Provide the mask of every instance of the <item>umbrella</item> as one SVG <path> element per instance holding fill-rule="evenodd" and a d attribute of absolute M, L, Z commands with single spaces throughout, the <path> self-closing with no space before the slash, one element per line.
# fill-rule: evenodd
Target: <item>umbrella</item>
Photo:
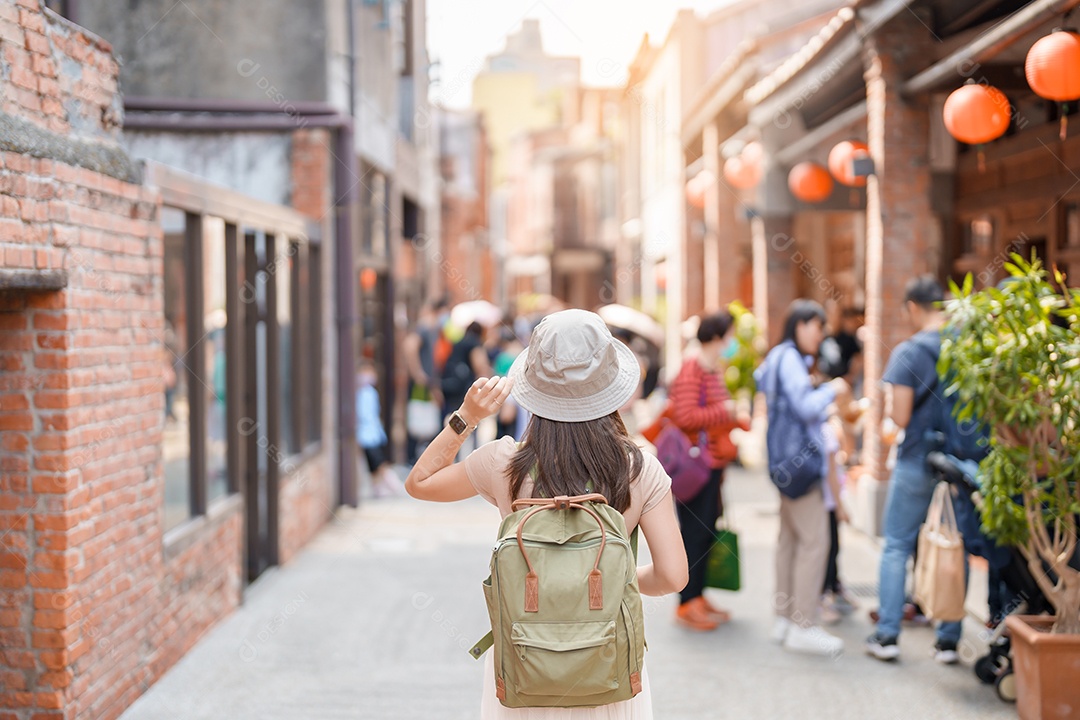
<path fill-rule="evenodd" d="M 597 312 L 609 327 L 621 329 L 633 332 L 657 346 L 663 345 L 665 334 L 663 326 L 650 316 L 645 313 L 630 307 L 618 304 L 610 304 L 599 308 Z"/>
<path fill-rule="evenodd" d="M 473 322 L 477 322 L 486 327 L 491 327 L 497 325 L 502 321 L 503 313 L 496 305 L 484 300 L 462 302 L 451 309 L 450 319 L 453 324 L 463 329 L 468 327 Z"/>

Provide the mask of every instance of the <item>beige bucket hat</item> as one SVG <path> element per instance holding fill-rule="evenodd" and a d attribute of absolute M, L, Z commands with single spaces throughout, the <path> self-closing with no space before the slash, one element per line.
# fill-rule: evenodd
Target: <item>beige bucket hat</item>
<path fill-rule="evenodd" d="M 520 406 L 545 419 L 563 422 L 582 422 L 597 419 L 622 408 L 634 394 L 640 380 L 640 365 L 634 353 L 624 344 L 613 337 L 602 319 L 595 313 L 577 309 L 558 312 L 544 317 L 533 332 L 529 347 L 518 355 L 509 372 L 514 383 L 512 394 Z"/>

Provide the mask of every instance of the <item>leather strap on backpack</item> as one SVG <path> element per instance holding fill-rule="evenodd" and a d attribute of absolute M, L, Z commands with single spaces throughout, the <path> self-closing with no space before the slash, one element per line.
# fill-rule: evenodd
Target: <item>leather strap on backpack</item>
<path fill-rule="evenodd" d="M 518 504 L 534 507 L 522 517 L 517 529 L 517 543 L 528 568 L 525 580 L 525 589 L 524 612 L 534 613 L 539 611 L 539 579 L 525 548 L 523 540 L 523 530 L 527 521 L 538 513 L 549 510 L 580 509 L 589 514 L 597 523 L 601 532 L 600 544 L 593 568 L 588 577 L 589 610 L 603 610 L 602 574 L 599 565 L 606 543 L 606 530 L 600 517 L 590 508 L 582 503 L 590 501 L 607 502 L 602 495 L 593 493 L 574 497 L 560 496 L 550 499 L 527 499 L 515 501 L 511 506 L 514 510 Z"/>

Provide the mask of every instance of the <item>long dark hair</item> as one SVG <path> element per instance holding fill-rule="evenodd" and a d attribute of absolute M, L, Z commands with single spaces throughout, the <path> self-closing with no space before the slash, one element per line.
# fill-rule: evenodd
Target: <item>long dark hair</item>
<path fill-rule="evenodd" d="M 523 444 L 513 457 L 506 471 L 510 484 L 510 498 L 518 498 L 524 482 L 535 469 L 536 475 L 532 493 L 533 497 L 573 496 L 593 492 L 603 494 L 609 505 L 624 513 L 631 504 L 630 482 L 640 474 L 643 464 L 642 452 L 629 436 L 621 417 L 617 411 L 598 419 L 582 422 L 559 422 L 533 415 L 530 419 Z"/>
<path fill-rule="evenodd" d="M 815 318 L 819 319 L 824 326 L 826 322 L 826 314 L 824 308 L 815 301 L 807 299 L 796 299 L 791 304 L 785 321 L 783 335 L 780 342 L 789 341 L 796 345 L 800 353 L 803 353 L 803 349 L 798 347 L 796 336 L 796 329 L 798 325 L 811 321 Z"/>

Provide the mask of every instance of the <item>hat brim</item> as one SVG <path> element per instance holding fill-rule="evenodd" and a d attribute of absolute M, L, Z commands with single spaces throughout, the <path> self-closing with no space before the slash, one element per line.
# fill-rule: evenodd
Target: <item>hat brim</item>
<path fill-rule="evenodd" d="M 592 395 L 572 398 L 558 397 L 543 393 L 528 383 L 525 372 L 528 355 L 527 349 L 518 354 L 508 373 L 514 384 L 511 393 L 518 404 L 530 412 L 546 419 L 562 422 L 583 422 L 601 418 L 624 407 L 633 396 L 640 382 L 640 365 L 636 355 L 622 342 L 614 341 L 619 368 L 616 376 L 606 388 Z"/>

